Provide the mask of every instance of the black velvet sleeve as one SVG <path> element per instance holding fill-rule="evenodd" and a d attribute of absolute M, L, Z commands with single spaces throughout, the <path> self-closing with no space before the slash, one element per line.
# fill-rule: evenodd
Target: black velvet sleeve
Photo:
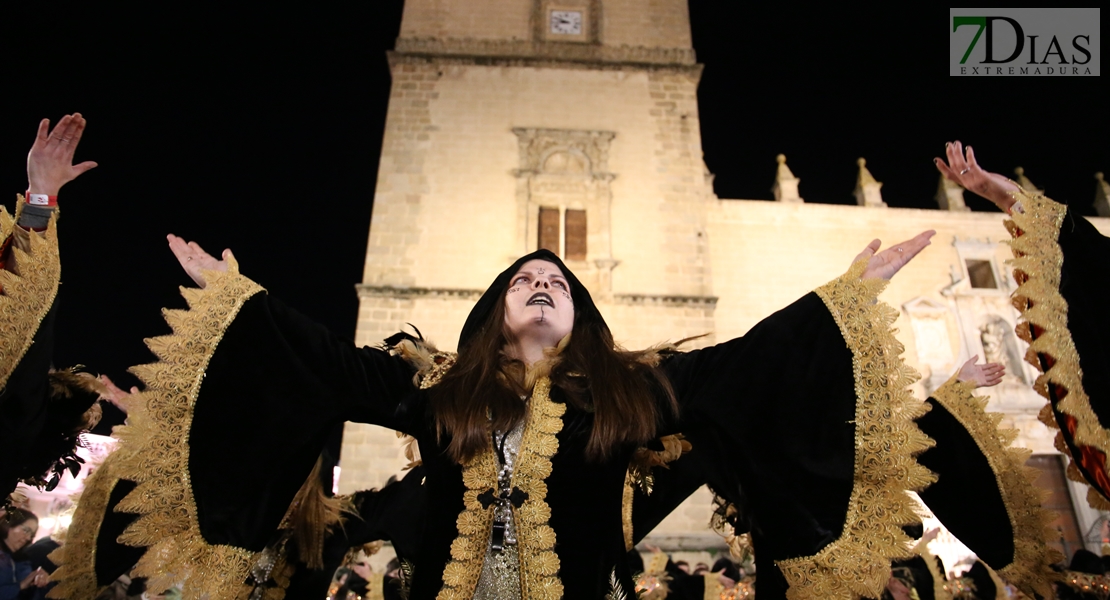
<path fill-rule="evenodd" d="M 997 479 L 987 459 L 972 436 L 954 415 L 934 398 L 929 398 L 931 410 L 917 421 L 922 430 L 937 442 L 936 446 L 924 452 L 919 458 L 920 463 L 938 475 L 938 481 L 920 493 L 922 499 L 939 520 L 983 561 L 999 568 L 1013 563 L 1015 533 L 1012 528 Z M 970 502 L 974 502 L 975 510 L 967 510 Z M 1024 532 L 1028 535 L 1040 532 Z"/>
<path fill-rule="evenodd" d="M 812 293 L 759 323 L 745 336 L 720 345 L 675 356 L 664 365 L 682 405 L 682 431 L 693 445 L 693 451 L 670 468 L 707 470 L 716 491 L 736 503 L 741 490 L 754 527 L 765 531 L 768 546 L 756 553 L 774 559 L 808 555 L 818 551 L 840 535 L 851 490 L 854 460 L 853 422 L 855 401 L 851 354 L 831 315 L 818 295 Z M 681 480 L 679 473 L 664 476 Z"/>
<path fill-rule="evenodd" d="M 926 409 L 906 388 L 917 376 L 899 358 L 902 348 L 890 327 L 898 313 L 877 300 L 886 282 L 861 278 L 866 265 L 858 261 L 848 272 L 759 323 L 741 339 L 670 358 L 663 366 L 679 398 L 682 411 L 680 428 L 695 449 L 690 454 L 707 473 L 708 482 L 720 496 L 738 505 L 751 532 L 758 566 L 760 597 L 783 598 L 788 584 L 798 597 L 878 596 L 884 589 L 891 559 L 906 556 L 908 539 L 900 527 L 920 521 L 905 492 L 924 488 L 933 477 L 913 459 L 929 442 L 912 421 Z M 685 456 L 670 467 L 682 468 Z"/>
<path fill-rule="evenodd" d="M 260 551 L 267 542 L 323 448 L 330 427 L 345 420 L 391 426 L 396 404 L 413 391 L 412 369 L 401 359 L 376 348 L 357 348 L 268 295 L 258 293 L 245 302 L 234 322 L 229 326 L 210 361 L 195 407 L 189 437 L 189 468 L 201 531 L 208 543 L 232 545 Z"/>
<path fill-rule="evenodd" d="M 1110 338 L 1110 278 L 1110 239 L 1102 235 L 1089 221 L 1069 209 L 1060 230 L 1059 245 L 1063 255 L 1060 289 L 1068 307 L 1068 325 L 1079 356 L 1083 386 L 1089 396 L 1102 428 L 1110 430 Z"/>

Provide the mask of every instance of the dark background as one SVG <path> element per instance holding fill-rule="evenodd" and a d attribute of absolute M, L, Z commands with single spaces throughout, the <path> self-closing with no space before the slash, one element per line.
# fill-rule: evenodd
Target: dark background
<path fill-rule="evenodd" d="M 157 309 L 183 305 L 175 287 L 189 282 L 164 244 L 169 231 L 197 241 L 214 253 L 231 245 L 245 272 L 281 298 L 345 336 L 353 336 L 357 305 L 354 287 L 361 278 L 390 82 L 385 54 L 400 31 L 401 0 L 372 0 L 355 9 L 278 8 L 272 4 L 255 13 L 203 12 L 188 5 L 158 5 L 156 9 L 6 9 L 3 27 L 6 115 L 3 120 L 5 204 L 26 186 L 25 160 L 38 120 L 80 110 L 91 123 L 76 156 L 102 165 L 62 190 L 63 285 L 57 363 L 62 366 L 80 362 L 118 377 L 128 365 L 151 361 L 140 338 L 167 332 Z M 953 138 L 973 143 L 986 167 L 1009 174 L 1017 164 L 1053 197 L 1092 215 L 1095 170 L 1110 170 L 1105 97 L 1097 78 L 953 78 L 948 76 L 948 13 L 943 8 L 914 15 L 774 6 L 723 7 L 737 2 L 691 1 L 694 46 L 705 69 L 699 92 L 704 154 L 720 198 L 770 199 L 777 153 L 786 153 L 807 202 L 853 203 L 857 156 L 865 156 L 891 207 L 933 208 L 938 176 L 930 160 Z M 987 202 L 967 194 L 974 210 L 993 210 Z"/>

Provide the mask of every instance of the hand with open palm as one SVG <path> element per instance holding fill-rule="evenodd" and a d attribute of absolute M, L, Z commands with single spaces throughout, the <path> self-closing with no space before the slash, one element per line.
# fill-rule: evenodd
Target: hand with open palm
<path fill-rule="evenodd" d="M 97 166 L 92 160 L 73 165 L 73 157 L 86 125 L 86 121 L 80 113 L 64 116 L 51 131 L 49 119 L 44 119 L 40 122 L 35 140 L 28 155 L 27 165 L 29 192 L 34 194 L 57 195 L 62 186 L 87 171 Z"/>
<path fill-rule="evenodd" d="M 929 230 L 919 234 L 915 237 L 895 245 L 880 252 L 881 242 L 878 238 L 874 240 L 855 258 L 853 262 L 868 258 L 868 263 L 862 278 L 879 278 L 889 280 L 914 257 L 930 244 L 930 240 L 935 234 L 935 230 Z"/>
<path fill-rule="evenodd" d="M 988 387 L 996 385 L 1001 382 L 1002 378 L 1005 374 L 1005 369 L 1003 365 L 995 363 L 976 364 L 979 355 L 975 355 L 961 366 L 956 379 L 962 382 L 974 382 L 977 387 Z"/>
<path fill-rule="evenodd" d="M 203 276 L 203 271 L 219 271 L 226 272 L 228 268 L 228 261 L 234 259 L 231 249 L 225 249 L 222 254 L 222 260 L 217 259 L 209 254 L 196 242 L 187 242 L 182 238 L 170 233 L 167 237 L 170 248 L 187 274 L 202 288 L 206 287 L 206 282 Z"/>
<path fill-rule="evenodd" d="M 965 149 L 960 141 L 946 143 L 946 159 L 934 158 L 934 162 L 938 169 L 946 178 L 975 193 L 991 201 L 1007 214 L 1015 201 L 1011 193 L 1021 189 L 1018 185 L 1004 176 L 983 170 L 978 164 L 973 149 L 969 146 Z"/>

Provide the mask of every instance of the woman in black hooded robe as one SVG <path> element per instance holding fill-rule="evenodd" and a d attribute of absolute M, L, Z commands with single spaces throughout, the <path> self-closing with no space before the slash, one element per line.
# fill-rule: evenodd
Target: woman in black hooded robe
<path fill-rule="evenodd" d="M 386 349 L 354 348 L 266 295 L 260 286 L 240 275 L 229 251 L 221 262 L 173 235 L 170 246 L 203 290 L 185 290 L 191 310 L 166 312 L 174 333 L 148 342 L 161 362 L 134 369 L 147 385 L 144 403 L 124 430 L 117 466 L 139 485 L 118 507 L 140 516 L 119 539 L 148 549 L 135 572 L 152 577 L 154 585 L 185 580 L 187 589 L 219 599 L 234 597 L 245 573 L 274 531 L 333 423 L 345 420 L 375 423 L 415 436 L 427 471 L 428 511 L 409 598 L 600 598 L 634 589 L 624 562 L 623 499 L 626 472 L 635 447 L 699 420 L 724 419 L 743 425 L 733 436 L 705 446 L 754 484 L 748 495 L 776 515 L 768 529 L 783 528 L 773 540 L 796 597 L 877 596 L 886 582 L 890 558 L 907 552 L 900 526 L 917 520 L 905 491 L 927 485 L 931 476 L 912 459 L 928 442 L 912 424 L 917 404 L 904 388 L 913 377 L 896 356 L 901 349 L 889 330 L 890 312 L 874 302 L 884 282 L 928 243 L 929 232 L 876 255 L 878 240 L 868 247 L 848 273 L 763 321 L 742 338 L 693 352 L 619 352 L 587 290 L 555 255 L 543 249 L 524 257 L 500 274 L 478 302 L 462 331 L 459 358 L 405 339 Z M 495 356 L 497 372 L 461 366 L 474 351 Z M 454 396 L 441 390 L 474 380 L 480 392 Z M 503 332 L 517 310 L 532 311 L 520 328 Z M 243 464 L 281 464 L 282 469 L 242 469 Z M 540 322 L 565 326 L 562 330 L 528 329 Z M 615 377 L 590 377 L 606 367 Z"/>

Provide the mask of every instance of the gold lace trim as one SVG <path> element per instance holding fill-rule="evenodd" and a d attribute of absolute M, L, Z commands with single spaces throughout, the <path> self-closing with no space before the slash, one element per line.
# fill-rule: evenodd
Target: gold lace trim
<path fill-rule="evenodd" d="M 1013 531 L 1014 557 L 1012 562 L 998 570 L 1006 579 L 1027 593 L 1052 597 L 1052 581 L 1057 577 L 1049 565 L 1064 560 L 1064 556 L 1047 545 L 1046 540 L 1058 535 L 1050 526 L 1054 516 L 1042 507 L 1042 496 L 1046 493 L 1033 485 L 1040 471 L 1024 466 L 1032 452 L 1025 448 L 1011 446 L 1019 432 L 1013 429 L 999 429 L 1002 413 L 986 413 L 987 398 L 974 396 L 975 383 L 961 382 L 954 376 L 933 393 L 933 398 L 951 414 L 971 436 L 987 461 L 994 474 Z"/>
<path fill-rule="evenodd" d="M 10 249 L 16 259 L 19 275 L 7 269 L 0 269 L 0 356 L 0 390 L 4 389 L 12 373 L 26 354 L 41 323 L 48 313 L 57 294 L 60 277 L 60 262 L 56 224 L 58 215 L 56 211 L 51 217 L 46 230 L 41 236 L 35 233 L 29 234 L 30 252 L 25 252 L 13 243 Z M 15 234 L 16 222 L 4 207 L 0 207 L 0 241 L 6 240 Z M 17 214 L 22 209 L 23 198 L 20 194 L 17 198 Z"/>
<path fill-rule="evenodd" d="M 190 309 L 162 311 L 174 333 L 146 340 L 148 346 L 161 362 L 133 367 L 130 371 L 141 379 L 147 388 L 130 402 L 128 424 L 117 429 L 120 477 L 135 481 L 138 487 L 122 500 L 117 510 L 141 515 L 120 535 L 120 542 L 148 548 L 133 573 L 150 578 L 149 587 L 162 590 L 183 582 L 182 600 L 233 600 L 249 574 L 255 556 L 250 551 L 233 546 L 208 544 L 201 535 L 188 470 L 189 452 L 188 437 L 195 405 L 210 358 L 246 300 L 264 289 L 239 273 L 237 263 L 231 260 L 226 273 L 205 271 L 206 289 L 182 288 Z"/>
<path fill-rule="evenodd" d="M 900 526 L 920 522 L 908 490 L 919 490 L 935 481 L 935 476 L 917 463 L 914 457 L 934 443 L 918 429 L 913 420 L 926 412 L 927 405 L 913 396 L 906 388 L 920 377 L 900 359 L 904 346 L 895 338 L 891 328 L 898 312 L 876 299 L 887 283 L 881 280 L 861 278 L 867 262 L 859 260 L 844 275 L 816 290 L 835 319 L 852 354 L 856 396 L 855 427 L 855 476 L 842 536 L 813 556 L 777 561 L 790 587 L 786 596 L 793 600 L 880 597 L 890 576 L 890 559 L 911 557 L 910 541 Z"/>
<path fill-rule="evenodd" d="M 59 583 L 47 594 L 48 598 L 64 599 L 75 598 L 95 598 L 102 589 L 98 584 L 95 571 L 96 545 L 102 522 L 108 508 L 111 493 L 119 479 L 115 472 L 113 453 L 86 479 L 63 545 L 49 556 L 59 566 L 50 579 Z"/>
<path fill-rule="evenodd" d="M 1110 431 L 1102 427 L 1090 404 L 1090 399 L 1083 387 L 1079 356 L 1068 328 L 1068 306 L 1060 291 L 1063 253 L 1057 242 L 1067 207 L 1038 194 L 1023 191 L 1014 194 L 1024 207 L 1024 213 L 1015 212 L 1005 224 L 1012 236 L 1011 245 L 1015 259 L 1009 262 L 1014 268 L 1014 276 L 1020 287 L 1012 295 L 1013 306 L 1021 312 L 1021 320 L 1016 329 L 1017 336 L 1030 344 L 1025 359 L 1041 372 L 1040 354 L 1049 357 L 1054 364 L 1035 381 L 1034 389 L 1051 402 L 1048 385 L 1052 384 L 1066 394 L 1056 405 L 1056 410 L 1076 418 L 1075 444 L 1094 447 L 1110 457 Z M 1103 509 L 1110 508 L 1110 504 L 1093 486 L 1087 496 L 1093 507 Z M 1050 420 L 1041 418 L 1051 427 L 1059 429 L 1054 418 Z M 1042 331 L 1034 341 L 1031 330 L 1034 326 Z M 1063 434 L 1059 431 L 1057 446 L 1063 446 Z M 1068 450 L 1064 453 L 1075 460 Z"/>
<path fill-rule="evenodd" d="M 551 458 L 557 453 L 559 444 L 556 436 L 562 430 L 565 405 L 554 402 L 549 398 L 550 380 L 544 376 L 535 385 L 529 405 L 530 413 L 523 432 L 517 461 L 513 469 L 511 484 L 529 495 L 519 508 L 514 509 L 514 521 L 518 543 L 522 597 L 537 600 L 555 600 L 563 597 L 563 586 L 557 575 L 561 563 L 554 551 L 556 536 L 549 524 L 550 509 L 546 502 L 547 486 L 545 481 L 552 471 Z M 451 547 L 452 560 L 444 567 L 443 587 L 437 596 L 437 600 L 471 600 L 480 575 L 493 523 L 493 506 L 484 509 L 477 496 L 498 486 L 498 465 L 491 445 L 463 467 L 463 481 L 467 489 L 463 498 L 465 507 L 457 519 L 458 534 Z"/>
<path fill-rule="evenodd" d="M 666 468 L 669 463 L 680 458 L 682 454 L 691 450 L 692 446 L 681 433 L 658 438 L 664 449 L 660 451 L 651 450 L 645 447 L 638 448 L 633 454 L 625 479 L 622 500 L 622 526 L 626 551 L 631 551 L 634 546 L 634 533 L 632 521 L 635 488 L 639 488 L 643 494 L 650 496 L 653 490 L 654 483 L 653 468 L 659 466 Z"/>

